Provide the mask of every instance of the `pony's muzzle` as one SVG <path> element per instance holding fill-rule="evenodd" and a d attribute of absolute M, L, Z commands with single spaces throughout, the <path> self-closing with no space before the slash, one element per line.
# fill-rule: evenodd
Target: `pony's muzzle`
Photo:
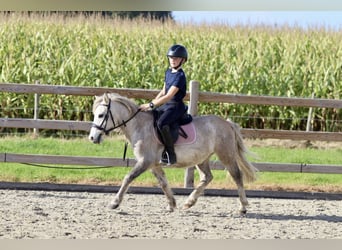
<path fill-rule="evenodd" d="M 89 137 L 88 137 L 90 141 L 96 144 L 99 144 L 101 142 L 102 138 L 102 133 L 98 134 L 98 136 L 89 135 Z"/>

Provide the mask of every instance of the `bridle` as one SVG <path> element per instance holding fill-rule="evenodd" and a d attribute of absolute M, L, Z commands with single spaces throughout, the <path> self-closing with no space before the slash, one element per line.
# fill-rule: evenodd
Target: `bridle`
<path fill-rule="evenodd" d="M 103 122 L 99 125 L 92 123 L 92 127 L 104 132 L 107 135 L 112 131 L 122 126 L 126 126 L 127 121 L 128 122 L 136 116 L 141 110 L 140 108 L 129 118 L 126 120 L 122 120 L 122 123 L 115 125 L 115 123 L 113 115 L 111 111 L 111 101 L 109 98 L 109 103 L 107 104 L 100 104 L 102 105 L 106 107 L 107 107 L 107 111 L 103 120 L 101 121 Z M 108 121 L 109 117 L 110 118 L 113 124 L 113 127 L 108 129 L 106 129 Z"/>

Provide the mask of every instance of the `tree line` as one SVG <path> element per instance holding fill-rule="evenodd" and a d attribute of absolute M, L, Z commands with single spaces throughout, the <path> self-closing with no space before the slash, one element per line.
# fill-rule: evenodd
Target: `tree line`
<path fill-rule="evenodd" d="M 29 16 L 32 15 L 50 16 L 53 15 L 60 15 L 66 17 L 70 17 L 82 15 L 86 17 L 96 16 L 95 15 L 104 17 L 109 18 L 117 18 L 130 19 L 141 18 L 165 21 L 169 19 L 173 20 L 172 11 L 27 11 L 21 13 L 26 14 Z M 12 11 L 4 11 L 1 13 L 9 15 L 16 12 Z"/>

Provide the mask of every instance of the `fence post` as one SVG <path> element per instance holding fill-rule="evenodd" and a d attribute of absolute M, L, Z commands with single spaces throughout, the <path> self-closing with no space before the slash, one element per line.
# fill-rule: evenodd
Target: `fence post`
<path fill-rule="evenodd" d="M 34 95 L 34 120 L 40 119 L 39 118 L 39 105 L 40 95 L 36 93 Z M 33 132 L 35 137 L 37 137 L 39 133 L 39 129 L 38 128 L 34 128 Z M 38 81 L 36 81 L 35 84 L 40 84 L 40 82 Z"/>
<path fill-rule="evenodd" d="M 197 81 L 192 80 L 191 79 L 189 88 L 190 96 L 189 108 L 188 113 L 194 116 L 197 115 L 197 110 L 198 110 L 197 106 L 199 94 L 199 82 Z M 195 167 L 190 167 L 185 170 L 184 185 L 185 188 L 193 188 L 194 186 L 194 173 Z"/>
<path fill-rule="evenodd" d="M 312 127 L 312 118 L 313 108 L 311 107 L 310 106 L 307 120 L 306 128 L 306 132 L 307 132 L 311 131 Z M 312 98 L 313 100 L 315 95 L 313 92 L 312 94 Z"/>
<path fill-rule="evenodd" d="M 313 118 L 312 120 L 313 108 L 311 107 L 310 106 L 307 120 L 306 128 L 306 132 L 310 132 L 312 130 L 312 126 Z M 312 144 L 310 140 L 307 140 L 305 143 L 306 147 L 308 147 L 312 146 Z M 313 92 L 312 94 L 312 98 L 313 100 L 315 95 Z"/>

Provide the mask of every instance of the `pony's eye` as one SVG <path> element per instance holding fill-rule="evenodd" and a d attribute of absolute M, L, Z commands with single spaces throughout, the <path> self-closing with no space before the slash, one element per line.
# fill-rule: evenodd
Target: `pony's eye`
<path fill-rule="evenodd" d="M 97 116 L 99 117 L 97 118 L 102 118 L 106 115 L 103 114 L 101 114 Z"/>

